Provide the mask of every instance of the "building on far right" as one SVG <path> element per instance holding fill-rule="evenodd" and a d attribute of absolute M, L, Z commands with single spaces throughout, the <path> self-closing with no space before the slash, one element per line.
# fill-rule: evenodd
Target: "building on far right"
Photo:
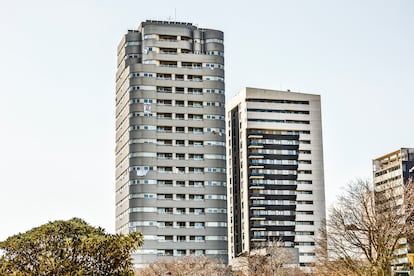
<path fill-rule="evenodd" d="M 383 193 L 392 190 L 392 195 L 396 202 L 396 207 L 401 206 L 402 209 L 403 201 L 399 201 L 403 196 L 403 190 L 402 188 L 407 181 L 414 178 L 414 148 L 401 148 L 397 150 L 384 155 L 373 160 L 373 176 L 374 190 L 376 194 Z M 393 269 L 396 270 L 402 269 L 410 266 L 410 262 L 407 255 L 408 254 L 409 244 L 406 237 L 400 240 L 398 248 L 395 252 L 395 258 L 393 261 Z M 385 211 L 390 211 L 388 210 L 384 210 L 378 202 L 376 202 L 376 210 Z M 393 207 L 393 211 L 397 211 Z"/>

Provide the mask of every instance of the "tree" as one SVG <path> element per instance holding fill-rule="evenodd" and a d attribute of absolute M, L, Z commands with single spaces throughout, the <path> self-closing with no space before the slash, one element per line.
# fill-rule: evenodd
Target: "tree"
<path fill-rule="evenodd" d="M 148 265 L 148 266 L 137 271 L 137 275 L 142 276 L 162 276 L 166 275 L 175 276 L 186 276 L 190 275 L 199 276 L 244 276 L 249 275 L 254 276 L 258 275 L 265 276 L 275 276 L 294 275 L 298 276 L 305 275 L 298 267 L 289 266 L 294 262 L 294 253 L 288 248 L 281 247 L 274 243 L 270 243 L 268 246 L 253 250 L 250 255 L 246 253 L 237 258 L 233 266 L 226 266 L 218 260 L 209 258 L 205 256 L 188 256 L 168 261 L 159 261 Z"/>
<path fill-rule="evenodd" d="M 132 264 L 130 254 L 132 250 L 136 250 L 143 242 L 142 234 L 138 232 L 127 235 L 106 234 L 103 228 L 94 228 L 81 219 L 74 218 L 67 221 L 54 221 L 32 229 L 24 233 L 12 236 L 0 243 L 0 247 L 3 251 L 3 255 L 0 259 L 0 274 L 15 275 L 114 275 L 133 275 Z"/>
<path fill-rule="evenodd" d="M 137 271 L 137 275 L 144 276 L 168 275 L 175 276 L 193 275 L 196 276 L 222 276 L 231 275 L 229 269 L 222 263 L 219 260 L 211 259 L 205 256 L 197 256 L 191 255 L 169 261 L 160 261 L 153 263 L 148 266 Z"/>
<path fill-rule="evenodd" d="M 246 252 L 236 259 L 233 265 L 233 275 L 237 276 L 252 275 L 256 275 L 271 276 L 275 275 L 280 276 L 297 275 L 297 276 L 306 274 L 296 266 L 295 255 L 294 249 L 285 247 L 279 245 L 279 242 L 269 242 L 266 246 L 254 249 L 249 253 Z"/>
<path fill-rule="evenodd" d="M 392 261 L 395 257 L 394 252 L 401 246 L 401 242 L 414 236 L 414 192 L 413 183 L 410 181 L 404 185 L 388 185 L 387 189 L 375 190 L 369 181 L 357 180 L 347 186 L 344 194 L 338 198 L 337 203 L 331 208 L 325 225 L 320 229 L 320 238 L 316 240 L 318 264 L 317 269 L 321 275 L 332 275 L 339 270 L 346 275 L 391 275 L 391 269 Z"/>

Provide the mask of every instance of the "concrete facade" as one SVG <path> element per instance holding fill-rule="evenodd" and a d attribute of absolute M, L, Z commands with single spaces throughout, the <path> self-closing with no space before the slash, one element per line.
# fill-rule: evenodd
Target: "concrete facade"
<path fill-rule="evenodd" d="M 139 265 L 191 254 L 217 257 L 227 261 L 226 167 L 225 134 L 224 56 L 223 33 L 217 30 L 197 28 L 190 23 L 155 21 L 147 21 L 140 24 L 137 30 L 129 30 L 118 45 L 118 67 L 116 75 L 116 233 L 140 231 L 144 234 L 144 245 L 134 257 L 134 262 Z"/>
<path fill-rule="evenodd" d="M 314 261 L 314 239 L 322 220 L 325 219 L 325 207 L 321 107 L 319 95 L 253 88 L 245 88 L 226 105 L 228 131 L 226 136 L 228 152 L 227 166 L 228 200 L 228 246 L 229 262 L 246 252 L 265 246 L 270 241 L 276 241 L 296 252 L 299 266 L 311 266 Z"/>

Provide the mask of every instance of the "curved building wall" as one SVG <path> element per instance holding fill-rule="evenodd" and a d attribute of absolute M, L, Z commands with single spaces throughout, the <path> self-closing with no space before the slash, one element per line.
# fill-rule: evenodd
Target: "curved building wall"
<path fill-rule="evenodd" d="M 144 234 L 144 245 L 135 253 L 134 262 L 139 265 L 143 265 L 157 260 L 162 260 L 191 254 L 208 256 L 227 260 L 227 240 L 225 135 L 224 56 L 223 35 L 221 31 L 197 28 L 189 23 L 150 21 L 141 24 L 137 30 L 130 30 L 122 39 L 118 48 L 118 67 L 116 78 L 116 233 L 140 231 Z"/>

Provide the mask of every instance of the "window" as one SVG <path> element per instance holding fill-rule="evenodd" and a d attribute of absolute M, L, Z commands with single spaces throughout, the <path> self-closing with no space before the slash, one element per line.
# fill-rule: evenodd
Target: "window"
<path fill-rule="evenodd" d="M 172 140 L 158 139 L 157 141 L 157 145 L 172 145 Z"/>
<path fill-rule="evenodd" d="M 175 142 L 176 146 L 184 146 L 185 145 L 185 141 L 183 140 L 176 140 L 176 144 Z"/>
<path fill-rule="evenodd" d="M 207 194 L 206 199 L 213 199 L 226 200 L 226 196 L 224 195 L 208 195 Z"/>
<path fill-rule="evenodd" d="M 183 153 L 176 153 L 176 159 L 181 160 L 185 160 L 185 154 Z"/>
<path fill-rule="evenodd" d="M 312 205 L 313 203 L 313 201 L 305 200 L 298 200 L 297 203 L 298 204 Z"/>
<path fill-rule="evenodd" d="M 172 183 L 172 180 L 157 180 L 157 184 L 160 185 L 172 185 L 173 181 Z"/>
<path fill-rule="evenodd" d="M 176 167 L 176 173 L 185 173 L 185 167 Z"/>
<path fill-rule="evenodd" d="M 202 118 L 203 118 L 201 114 L 188 114 L 188 119 L 191 120 L 202 120 Z"/>
<path fill-rule="evenodd" d="M 189 170 L 190 173 L 201 174 L 204 172 L 204 168 L 198 167 L 190 167 Z"/>
<path fill-rule="evenodd" d="M 177 67 L 177 62 L 175 61 L 159 61 L 160 66 L 163 67 Z"/>
<path fill-rule="evenodd" d="M 227 209 L 223 208 L 207 208 L 206 212 L 209 213 L 227 213 Z"/>
<path fill-rule="evenodd" d="M 171 106 L 172 102 L 171 100 L 166 100 L 158 99 L 157 101 L 157 105 L 164 106 Z"/>
<path fill-rule="evenodd" d="M 173 256 L 173 250 L 169 250 L 171 249 L 167 250 L 158 250 L 158 251 L 157 255 L 162 256 Z"/>
<path fill-rule="evenodd" d="M 172 93 L 172 87 L 157 86 L 156 91 L 160 93 Z"/>
<path fill-rule="evenodd" d="M 175 89 L 175 93 L 180 94 L 184 94 L 184 87 L 176 87 Z"/>
<path fill-rule="evenodd" d="M 205 254 L 205 250 L 197 249 L 192 249 L 191 251 L 190 249 L 190 254 L 197 256 L 201 256 Z"/>
<path fill-rule="evenodd" d="M 259 99 L 249 98 L 245 100 L 248 102 L 259 102 L 274 103 L 291 104 L 296 104 L 309 105 L 309 101 L 303 101 L 293 100 L 275 99 Z"/>
<path fill-rule="evenodd" d="M 199 147 L 203 147 L 203 141 L 194 140 L 190 140 L 189 143 L 190 146 Z"/>
<path fill-rule="evenodd" d="M 205 237 L 203 236 L 190 236 L 190 241 L 200 242 L 204 242 L 205 241 Z"/>
<path fill-rule="evenodd" d="M 199 228 L 204 228 L 205 224 L 204 222 L 190 222 L 190 227 Z"/>
<path fill-rule="evenodd" d="M 186 223 L 184 222 L 176 222 L 177 227 L 180 228 L 184 228 L 186 227 Z M 177 241 L 184 241 L 186 240 L 185 236 L 177 236 Z"/>
<path fill-rule="evenodd" d="M 176 194 L 175 199 L 178 200 L 185 200 L 185 194 Z"/>
<path fill-rule="evenodd" d="M 173 212 L 173 208 L 165 208 L 161 207 L 163 208 L 158 208 L 157 211 L 159 214 L 165 214 L 163 213 L 172 214 Z M 172 227 L 172 224 L 171 225 Z"/>
<path fill-rule="evenodd" d="M 135 46 L 140 45 L 140 42 L 138 41 L 128 41 L 127 43 L 126 41 L 125 47 L 130 46 Z"/>
<path fill-rule="evenodd" d="M 177 36 L 169 35 L 159 35 L 159 40 L 162 41 L 177 41 Z"/>
<path fill-rule="evenodd" d="M 185 181 L 177 181 L 179 180 L 175 181 L 175 186 L 180 187 L 184 187 L 185 185 Z"/>
<path fill-rule="evenodd" d="M 203 154 L 189 154 L 189 159 L 198 160 L 203 160 Z"/>
<path fill-rule="evenodd" d="M 208 172 L 214 172 L 225 173 L 225 169 L 223 168 L 205 168 L 205 171 Z"/>
<path fill-rule="evenodd" d="M 307 195 L 313 194 L 313 191 L 309 190 L 300 190 L 296 191 L 296 194 L 309 194 Z"/>
<path fill-rule="evenodd" d="M 200 88 L 188 88 L 188 94 L 201 95 L 202 93 L 202 89 Z"/>
<path fill-rule="evenodd" d="M 189 184 L 189 186 L 194 187 L 203 187 L 203 181 L 190 181 Z"/>
<path fill-rule="evenodd" d="M 176 212 L 174 213 L 179 214 L 185 214 L 186 212 L 185 208 L 176 208 Z M 185 222 L 181 222 L 182 227 L 185 227 Z"/>
<path fill-rule="evenodd" d="M 299 215 L 312 215 L 315 213 L 312 211 L 296 211 L 296 214 Z"/>
<path fill-rule="evenodd" d="M 204 224 L 208 227 L 227 227 L 227 223 L 225 222 L 207 222 Z"/>
<path fill-rule="evenodd" d="M 157 158 L 160 159 L 172 159 L 172 153 L 157 153 Z"/>
<path fill-rule="evenodd" d="M 157 126 L 157 132 L 164 132 L 171 133 L 172 131 L 172 127 L 170 126 Z"/>
<path fill-rule="evenodd" d="M 190 127 L 189 126 L 188 131 L 191 132 L 195 134 L 199 134 L 203 133 L 203 128 L 195 127 Z"/>
<path fill-rule="evenodd" d="M 205 43 L 218 43 L 222 44 L 223 42 L 223 40 L 221 39 L 215 38 L 211 38 L 209 39 L 205 39 Z"/>
<path fill-rule="evenodd" d="M 159 53 L 162 54 L 177 54 L 177 49 L 175 48 L 160 48 L 159 51 L 160 49 Z"/>
<path fill-rule="evenodd" d="M 134 58 L 138 58 L 142 55 L 138 54 L 129 54 L 125 56 L 125 59 Z"/>
<path fill-rule="evenodd" d="M 171 199 L 173 198 L 172 194 L 158 194 L 157 197 L 157 199 L 162 200 L 167 199 Z"/>
<path fill-rule="evenodd" d="M 144 40 L 155 39 L 157 38 L 157 35 L 155 34 L 145 34 L 144 36 Z"/>
<path fill-rule="evenodd" d="M 193 214 L 202 214 L 204 213 L 204 209 L 202 208 L 190 208 L 190 213 Z"/>
<path fill-rule="evenodd" d="M 208 181 L 206 184 L 206 186 L 226 186 L 226 182 L 220 181 Z"/>
<path fill-rule="evenodd" d="M 162 80 L 170 80 L 172 79 L 172 75 L 171 74 L 167 74 L 157 73 L 157 79 Z"/>
<path fill-rule="evenodd" d="M 145 60 L 141 63 L 146 64 L 156 64 L 156 60 Z"/>
<path fill-rule="evenodd" d="M 204 104 L 200 101 L 188 101 L 188 106 L 190 107 L 201 108 L 203 105 Z"/>
<path fill-rule="evenodd" d="M 184 120 L 185 119 L 184 114 L 178 113 L 176 114 L 175 115 L 175 119 L 178 120 Z"/>
<path fill-rule="evenodd" d="M 172 113 L 157 113 L 157 118 L 160 119 L 172 119 Z"/>
<path fill-rule="evenodd" d="M 190 194 L 189 197 L 190 200 L 204 200 L 204 195 L 196 195 Z"/>
<path fill-rule="evenodd" d="M 182 81 L 184 80 L 184 75 L 178 74 L 175 75 L 175 80 Z"/>
<path fill-rule="evenodd" d="M 175 132 L 180 133 L 184 133 L 185 132 L 185 128 L 183 127 L 175 127 Z"/>
<path fill-rule="evenodd" d="M 314 222 L 312 221 L 296 221 L 296 225 L 314 225 Z"/>

